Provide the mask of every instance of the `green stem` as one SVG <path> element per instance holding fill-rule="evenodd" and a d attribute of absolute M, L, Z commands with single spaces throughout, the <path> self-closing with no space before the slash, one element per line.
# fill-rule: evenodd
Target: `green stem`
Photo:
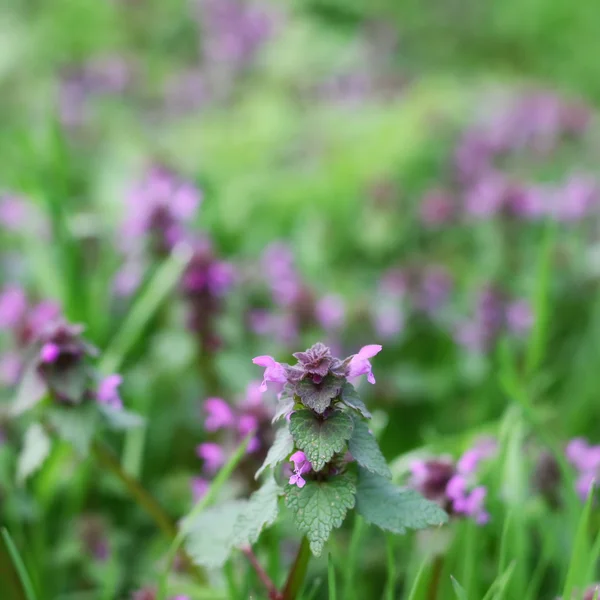
<path fill-rule="evenodd" d="M 396 580 L 396 566 L 394 554 L 394 545 L 392 536 L 386 534 L 386 547 L 387 569 L 387 579 L 384 597 L 388 600 L 394 600 L 394 591 Z"/>
<path fill-rule="evenodd" d="M 441 577 L 444 565 L 444 555 L 436 555 L 433 563 L 431 576 L 429 584 L 428 591 L 427 600 L 436 600 L 438 596 L 439 588 L 441 580 Z"/>
<path fill-rule="evenodd" d="M 283 600 L 295 600 L 303 584 L 306 574 L 310 557 L 310 550 L 309 543 L 306 537 L 304 537 L 298 550 L 297 555 L 289 574 L 283 592 Z"/>

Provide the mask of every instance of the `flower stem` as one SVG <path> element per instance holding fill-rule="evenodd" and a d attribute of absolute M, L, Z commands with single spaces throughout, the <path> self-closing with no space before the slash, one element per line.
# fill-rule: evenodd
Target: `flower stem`
<path fill-rule="evenodd" d="M 284 588 L 282 600 L 295 600 L 301 588 L 305 578 L 310 558 L 310 550 L 309 543 L 306 537 L 304 537 L 298 550 L 297 555 L 289 574 Z"/>
<path fill-rule="evenodd" d="M 444 555 L 437 555 L 435 558 L 433 563 L 431 576 L 428 588 L 427 600 L 437 600 L 438 594 L 444 563 Z"/>
<path fill-rule="evenodd" d="M 105 443 L 95 440 L 91 447 L 92 453 L 98 462 L 118 478 L 135 501 L 144 509 L 164 535 L 172 541 L 177 537 L 177 528 L 167 513 L 151 494 L 142 486 L 140 482 L 125 471 L 111 449 Z M 206 579 L 204 573 L 194 565 L 189 556 L 182 551 L 183 560 L 187 569 L 194 574 L 199 583 L 205 583 Z"/>
<path fill-rule="evenodd" d="M 282 595 L 276 587 L 258 560 L 258 559 L 250 547 L 241 548 L 242 553 L 246 556 L 261 582 L 263 584 L 269 595 L 269 600 L 282 600 Z"/>

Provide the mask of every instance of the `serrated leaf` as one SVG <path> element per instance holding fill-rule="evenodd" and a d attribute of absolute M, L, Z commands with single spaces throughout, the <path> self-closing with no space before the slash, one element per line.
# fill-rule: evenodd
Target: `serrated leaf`
<path fill-rule="evenodd" d="M 294 448 L 294 441 L 288 427 L 286 426 L 279 429 L 276 434 L 274 441 L 268 452 L 264 462 L 255 475 L 255 479 L 258 479 L 265 469 L 269 467 L 272 468 L 287 458 L 292 452 Z"/>
<path fill-rule="evenodd" d="M 375 438 L 369 430 L 368 425 L 358 417 L 354 417 L 354 429 L 351 437 L 348 443 L 349 451 L 360 466 L 371 472 L 382 476 L 391 479 L 391 472 Z"/>
<path fill-rule="evenodd" d="M 341 393 L 341 399 L 344 404 L 360 413 L 365 419 L 371 419 L 372 415 L 360 397 L 352 384 L 346 382 L 342 388 Z"/>
<path fill-rule="evenodd" d="M 23 446 L 18 458 L 17 469 L 17 478 L 19 482 L 23 482 L 36 471 L 41 467 L 48 456 L 51 448 L 51 441 L 44 429 L 39 423 L 33 423 L 27 430 L 24 435 Z"/>
<path fill-rule="evenodd" d="M 100 412 L 104 417 L 110 429 L 121 431 L 131 429 L 145 425 L 145 419 L 140 415 L 134 412 L 123 409 L 116 408 L 105 404 L 99 404 L 98 407 Z"/>
<path fill-rule="evenodd" d="M 81 456 L 85 457 L 88 453 L 98 420 L 98 414 L 96 405 L 92 403 L 88 403 L 83 405 L 68 407 L 53 407 L 48 413 L 48 417 L 51 425 L 59 437 L 69 442 Z"/>
<path fill-rule="evenodd" d="M 336 453 L 340 452 L 345 448 L 347 440 L 351 437 L 354 425 L 351 416 L 339 410 L 335 410 L 325 419 L 320 419 L 310 410 L 301 410 L 292 414 L 290 421 L 290 431 L 298 448 L 304 452 L 312 464 L 313 470 L 320 471 L 324 466 Z"/>
<path fill-rule="evenodd" d="M 432 526 L 438 526 L 448 521 L 448 515 L 435 503 L 424 498 L 414 490 L 398 487 L 390 481 L 363 468 L 359 468 L 356 502 L 357 511 L 369 522 L 385 530 L 401 534 L 405 533 L 407 529 L 422 529 Z"/>
<path fill-rule="evenodd" d="M 223 503 L 205 510 L 191 523 L 186 522 L 184 526 L 188 533 L 186 544 L 187 551 L 195 564 L 208 568 L 219 568 L 223 566 L 229 557 L 233 548 L 233 532 L 236 521 L 247 505 L 247 501 L 236 500 Z"/>
<path fill-rule="evenodd" d="M 232 539 L 233 545 L 237 547 L 249 545 L 251 546 L 257 542 L 262 530 L 272 524 L 276 519 L 278 512 L 278 504 L 279 496 L 282 490 L 277 484 L 274 478 L 270 477 L 259 490 L 253 493 L 244 509 L 237 519 L 233 530 Z"/>
<path fill-rule="evenodd" d="M 44 382 L 37 371 L 36 364 L 32 362 L 26 369 L 21 379 L 15 399 L 12 404 L 10 411 L 12 415 L 16 416 L 21 415 L 35 406 L 42 400 L 46 391 L 46 387 Z"/>
<path fill-rule="evenodd" d="M 342 386 L 343 380 L 332 375 L 327 375 L 319 384 L 315 384 L 312 380 L 307 378 L 300 381 L 296 386 L 295 390 L 304 405 L 321 415 L 330 406 L 332 399 L 338 396 Z"/>
<path fill-rule="evenodd" d="M 272 423 L 275 423 L 282 418 L 288 414 L 292 411 L 295 403 L 293 392 L 292 391 L 292 395 L 284 395 L 282 394 L 278 401 L 276 410 L 274 415 L 272 419 Z"/>
<path fill-rule="evenodd" d="M 305 534 L 310 543 L 311 550 L 315 556 L 320 556 L 332 529 L 340 527 L 349 509 L 354 508 L 356 491 L 355 474 L 346 473 L 334 477 L 326 481 L 308 481 L 303 488 L 287 484 L 285 490 L 286 504 L 293 512 L 295 524 L 300 531 Z"/>

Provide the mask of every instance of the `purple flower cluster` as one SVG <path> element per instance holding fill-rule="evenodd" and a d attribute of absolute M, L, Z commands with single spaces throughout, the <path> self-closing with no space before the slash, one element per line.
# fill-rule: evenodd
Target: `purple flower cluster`
<path fill-rule="evenodd" d="M 215 318 L 222 310 L 223 298 L 233 285 L 235 277 L 235 271 L 232 264 L 218 259 L 215 255 L 209 239 L 200 239 L 194 245 L 194 251 L 181 280 L 181 289 L 187 301 L 189 314 L 188 321 L 190 329 L 198 333 L 205 348 L 213 350 L 219 346 L 219 341 L 214 330 Z"/>
<path fill-rule="evenodd" d="M 9 351 L 0 357 L 0 382 L 6 385 L 15 385 L 19 379 L 24 366 L 24 353 L 29 347 L 51 323 L 60 319 L 61 311 L 59 305 L 51 301 L 43 301 L 34 305 L 30 303 L 24 290 L 16 286 L 9 286 L 0 293 L 0 332 L 5 331 L 12 335 L 14 349 Z M 51 358 L 52 346 L 46 349 L 46 358 Z"/>
<path fill-rule="evenodd" d="M 576 490 L 580 497 L 584 500 L 586 499 L 592 484 L 597 480 L 600 473 L 600 445 L 591 446 L 584 438 L 575 438 L 569 442 L 566 448 L 566 456 L 569 462 L 574 466 L 578 473 L 578 477 L 576 483 Z"/>
<path fill-rule="evenodd" d="M 384 273 L 379 281 L 377 297 L 371 309 L 371 320 L 378 335 L 386 339 L 392 339 L 396 337 L 403 331 L 406 321 L 412 312 L 434 318 L 448 303 L 453 287 L 453 281 L 449 272 L 440 265 L 429 265 L 425 267 L 410 267 L 406 269 L 393 268 Z"/>
<path fill-rule="evenodd" d="M 258 461 L 264 458 L 272 439 L 272 434 L 270 425 L 272 414 L 270 407 L 264 402 L 259 382 L 251 382 L 247 387 L 244 397 L 235 405 L 231 405 L 221 398 L 214 397 L 208 398 L 203 402 L 204 428 L 207 433 L 220 433 L 222 437 L 218 442 L 205 442 L 197 446 L 196 451 L 197 456 L 203 461 L 202 469 L 205 476 L 212 476 L 223 466 L 230 451 L 234 449 L 250 433 L 255 432 L 247 447 L 247 453 Z M 196 500 L 202 497 L 208 488 L 209 482 L 205 477 L 197 477 L 192 480 L 192 487 L 193 495 Z"/>
<path fill-rule="evenodd" d="M 492 457 L 496 452 L 496 443 L 491 440 L 486 440 L 477 444 L 462 455 L 456 464 L 451 458 L 444 457 L 428 460 L 416 460 L 411 465 L 411 478 L 409 484 L 427 498 L 436 502 L 449 513 L 472 518 L 479 524 L 488 523 L 489 517 L 484 505 L 488 490 L 485 486 L 476 484 L 478 470 L 481 462 Z"/>
<path fill-rule="evenodd" d="M 126 245 L 125 250 L 135 250 L 140 239 L 150 237 L 152 251 L 159 256 L 167 254 L 185 235 L 184 224 L 194 217 L 202 201 L 202 193 L 193 183 L 182 178 L 173 171 L 161 165 L 154 165 L 147 172 L 142 179 L 133 186 L 127 197 L 128 213 L 122 232 Z"/>
<path fill-rule="evenodd" d="M 332 401 L 339 393 L 345 380 L 365 375 L 370 383 L 374 384 L 375 380 L 370 359 L 379 353 L 382 347 L 378 345 L 371 345 L 365 346 L 357 353 L 343 360 L 333 357 L 329 348 L 321 343 L 317 343 L 304 352 L 297 352 L 292 355 L 299 361 L 293 366 L 275 361 L 273 357 L 264 355 L 253 358 L 253 363 L 265 368 L 263 379 L 260 390 L 267 391 L 267 382 L 273 382 L 285 385 L 284 391 L 286 395 L 297 395 L 307 407 L 312 409 L 321 414 L 328 408 Z"/>
<path fill-rule="evenodd" d="M 67 128 L 74 128 L 79 127 L 89 121 L 90 111 L 89 100 L 94 97 L 120 95 L 126 91 L 132 80 L 133 76 L 132 65 L 122 57 L 114 55 L 97 57 L 82 65 L 71 67 L 63 73 L 59 93 L 59 108 L 61 121 Z"/>
<path fill-rule="evenodd" d="M 346 320 L 346 307 L 343 299 L 338 294 L 328 294 L 318 298 L 303 280 L 296 266 L 292 251 L 285 243 L 274 242 L 265 249 L 260 264 L 260 276 L 265 281 L 269 291 L 269 298 L 275 309 L 268 309 L 262 306 L 251 310 L 248 316 L 249 328 L 258 335 L 270 336 L 289 346 L 297 342 L 301 331 L 317 325 L 330 334 L 334 334 L 342 328 Z"/>
<path fill-rule="evenodd" d="M 421 201 L 421 220 L 426 226 L 435 227 L 465 217 L 469 220 L 487 219 L 502 214 L 528 220 L 551 218 L 565 222 L 580 221 L 600 207 L 600 187 L 598 181 L 585 173 L 573 173 L 561 182 L 549 185 L 523 181 L 511 175 L 507 166 L 511 159 L 522 162 L 524 156 L 547 156 L 554 152 L 564 140 L 582 137 L 589 125 L 592 113 L 585 106 L 564 100 L 554 94 L 533 92 L 513 99 L 487 120 L 477 123 L 465 131 L 455 149 L 452 161 L 453 183 L 449 190 L 437 187 L 426 192 Z"/>
<path fill-rule="evenodd" d="M 474 314 L 471 318 L 458 324 L 455 331 L 455 339 L 462 346 L 471 351 L 482 352 L 489 350 L 500 336 L 504 332 L 517 336 L 524 336 L 529 332 L 534 322 L 534 316 L 530 305 L 525 299 L 509 300 L 498 290 L 490 286 L 482 288 L 477 297 Z"/>

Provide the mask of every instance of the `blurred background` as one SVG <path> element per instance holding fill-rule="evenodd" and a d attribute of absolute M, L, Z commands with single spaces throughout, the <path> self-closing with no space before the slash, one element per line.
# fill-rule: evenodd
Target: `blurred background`
<path fill-rule="evenodd" d="M 600 209 L 598 104 L 600 100 L 598 6 L 591 0 L 416 1 L 370 0 L 101 0 L 4 0 L 0 14 L 0 397 L 8 404 L 19 385 L 27 347 L 41 325 L 58 314 L 85 327 L 85 337 L 101 350 L 105 372 L 120 371 L 124 405 L 146 418 L 146 427 L 107 436 L 128 471 L 141 479 L 177 519 L 186 514 L 238 438 L 259 422 L 265 435 L 231 484 L 230 494 L 248 494 L 251 476 L 268 446 L 275 395 L 257 396 L 254 383 L 262 374 L 250 359 L 268 353 L 283 361 L 319 340 L 344 357 L 366 344 L 383 344 L 383 351 L 373 362 L 378 385 L 362 387 L 384 452 L 401 478 L 409 456 L 422 450 L 459 456 L 476 437 L 493 435 L 514 452 L 497 477 L 496 514 L 481 536 L 477 571 L 462 563 L 465 531 L 459 532 L 448 570 L 466 574 L 473 598 L 480 598 L 494 578 L 505 513 L 518 505 L 527 536 L 518 539 L 519 566 L 509 598 L 556 598 L 577 513 L 563 519 L 533 489 L 531 469 L 515 469 L 518 445 L 532 470 L 551 436 L 559 446 L 577 435 L 598 441 Z M 153 566 L 165 549 L 146 517 L 134 507 L 117 484 L 60 443 L 43 467 L 25 486 L 15 482 L 14 470 L 25 427 L 3 414 L 0 471 L 0 512 L 23 554 L 41 599 L 129 598 L 132 591 L 152 583 Z M 363 530 L 365 553 L 360 560 L 357 598 L 380 598 L 387 569 L 385 539 Z M 420 563 L 411 540 L 398 542 L 397 597 L 403 596 Z M 206 423 L 206 398 L 223 397 L 240 418 L 234 433 Z M 508 391 L 513 374 L 528 392 L 526 411 Z M 341 566 L 351 526 L 337 534 L 333 556 Z M 294 529 L 282 527 L 282 562 L 289 562 Z M 229 597 L 218 573 L 214 589 L 204 597 Z M 313 563 L 313 577 L 323 577 L 326 561 Z M 524 591 L 534 572 L 540 577 L 533 591 Z"/>

